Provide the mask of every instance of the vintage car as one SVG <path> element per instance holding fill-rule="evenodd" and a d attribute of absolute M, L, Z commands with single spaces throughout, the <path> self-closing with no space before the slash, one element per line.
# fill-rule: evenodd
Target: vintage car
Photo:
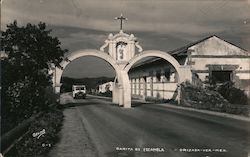
<path fill-rule="evenodd" d="M 73 85 L 72 88 L 72 92 L 74 100 L 75 99 L 79 98 L 82 99 L 80 98 L 85 99 L 86 97 L 86 86 L 84 85 Z"/>

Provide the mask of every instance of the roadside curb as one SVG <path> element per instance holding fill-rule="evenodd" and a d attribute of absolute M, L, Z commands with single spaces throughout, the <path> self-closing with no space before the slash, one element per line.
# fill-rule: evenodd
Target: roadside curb
<path fill-rule="evenodd" d="M 229 118 L 238 120 L 250 122 L 250 118 L 237 115 L 235 115 L 227 113 L 218 112 L 206 110 L 192 108 L 186 107 L 178 106 L 167 104 L 155 104 L 155 105 L 171 108 L 177 109 L 190 111 L 202 113 L 216 116 Z"/>
<path fill-rule="evenodd" d="M 220 117 L 229 118 L 233 119 L 238 120 L 249 122 L 250 122 L 250 118 L 249 117 L 245 117 L 237 115 L 235 115 L 227 113 L 218 112 L 206 110 L 199 109 L 186 107 L 181 106 L 171 105 L 166 103 L 164 104 L 154 104 L 156 105 L 164 107 L 172 108 L 175 109 L 184 110 L 196 112 L 202 113 L 210 115 L 218 116 Z M 112 100 L 113 99 L 109 97 L 97 96 L 93 95 L 89 95 L 90 97 L 94 97 L 99 98 Z M 145 103 L 149 103 L 151 102 L 147 102 L 142 100 L 134 100 L 132 101 Z"/>

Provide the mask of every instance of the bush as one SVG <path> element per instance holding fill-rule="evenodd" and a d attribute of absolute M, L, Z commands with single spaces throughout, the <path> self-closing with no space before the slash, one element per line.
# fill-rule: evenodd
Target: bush
<path fill-rule="evenodd" d="M 30 127 L 28 131 L 21 140 L 17 142 L 17 143 L 9 154 L 5 155 L 8 157 L 32 157 L 47 153 L 52 146 L 56 143 L 57 139 L 57 133 L 59 132 L 62 125 L 63 119 L 63 115 L 61 111 L 59 110 L 53 110 L 48 112 L 41 117 L 36 120 Z M 43 135 L 38 138 L 38 136 L 35 136 L 35 133 L 42 132 L 44 131 L 44 135 Z"/>
<path fill-rule="evenodd" d="M 55 94 L 53 87 L 50 86 L 44 89 L 45 91 L 45 96 L 46 100 L 45 103 L 49 105 L 53 104 L 57 104 L 58 102 L 59 97 L 60 95 L 59 94 Z"/>
<path fill-rule="evenodd" d="M 218 92 L 214 90 L 199 88 L 196 87 L 189 83 L 182 83 L 181 86 L 181 92 L 182 96 L 181 101 L 183 106 L 193 107 L 193 108 L 209 110 L 220 112 L 224 112 L 234 114 L 249 116 L 249 110 L 248 106 L 231 104 Z"/>
<path fill-rule="evenodd" d="M 1 135 L 3 135 L 23 121 L 27 119 L 33 115 L 38 113 L 39 112 L 43 112 L 49 109 L 49 105 L 56 104 L 57 102 L 57 95 L 53 92 L 53 88 L 52 87 L 40 88 L 35 89 L 28 86 L 20 85 L 20 83 L 16 83 L 15 86 L 9 87 L 9 90 L 5 91 L 3 95 L 7 94 L 11 96 L 5 96 L 4 99 L 5 97 L 4 105 L 2 105 L 1 121 Z M 34 96 L 34 92 L 32 91 L 36 91 L 39 90 L 39 95 L 35 97 Z M 8 100 L 5 99 L 7 98 Z"/>
<path fill-rule="evenodd" d="M 244 92 L 243 90 L 236 88 L 232 85 L 234 84 L 230 82 L 228 82 L 218 87 L 217 91 L 226 99 L 231 103 L 233 104 L 237 104 L 246 105 L 248 104 L 248 100 L 247 96 Z"/>

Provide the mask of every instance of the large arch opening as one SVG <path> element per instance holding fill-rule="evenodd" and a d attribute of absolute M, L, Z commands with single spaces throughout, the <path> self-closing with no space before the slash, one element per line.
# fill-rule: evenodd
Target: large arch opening
<path fill-rule="evenodd" d="M 61 68 L 57 68 L 55 69 L 53 81 L 55 89 L 55 92 L 59 94 L 62 90 L 62 77 L 65 70 L 67 73 L 67 69 L 68 65 L 73 64 L 75 63 L 73 62 L 78 62 L 83 58 L 89 57 L 93 59 L 94 58 L 96 58 L 105 62 L 109 65 L 111 66 L 114 71 L 113 80 L 116 76 L 119 83 L 122 84 L 122 80 L 120 76 L 120 71 L 119 67 L 116 63 L 114 59 L 112 58 L 107 54 L 103 52 L 96 50 L 78 50 L 80 51 L 73 52 L 65 56 L 65 60 L 62 62 L 61 63 Z M 99 63 L 95 62 L 93 64 L 92 62 L 92 67 L 88 66 L 90 73 L 91 73 L 95 70 L 103 71 L 101 70 L 103 69 L 97 69 L 98 67 L 95 68 L 93 67 Z M 105 81 L 104 79 L 103 84 Z M 98 61 L 97 59 L 96 61 Z M 122 103 L 121 101 L 120 103 Z"/>
<path fill-rule="evenodd" d="M 106 61 L 100 58 L 95 57 L 91 56 L 83 56 L 85 57 L 80 57 L 70 62 L 65 68 L 62 74 L 61 81 L 60 80 L 61 86 L 60 93 L 63 93 L 72 91 L 72 85 L 82 84 L 86 85 L 86 89 L 89 94 L 97 94 L 110 96 L 111 92 L 108 92 L 112 90 L 112 86 L 111 84 L 108 88 L 108 83 L 106 88 L 105 89 L 104 84 L 108 82 L 113 82 L 114 78 L 116 77 L 116 73 L 113 67 Z"/>
<path fill-rule="evenodd" d="M 126 64 L 125 71 L 127 71 L 128 72 L 135 63 L 147 57 L 158 57 L 163 59 L 170 63 L 176 70 L 179 76 L 178 82 L 184 79 L 180 77 L 183 77 L 182 73 L 181 75 L 180 65 L 177 60 L 166 52 L 155 50 L 148 50 L 138 54 L 131 59 L 127 65 Z"/>
<path fill-rule="evenodd" d="M 125 68 L 129 75 L 130 83 L 131 94 L 132 98 L 138 98 L 146 100 L 175 100 L 179 101 L 180 95 L 179 84 L 185 80 L 187 80 L 191 75 L 191 70 L 184 70 L 177 60 L 166 52 L 159 51 L 153 50 L 148 50 L 150 51 L 145 51 L 135 56 L 130 61 Z"/>

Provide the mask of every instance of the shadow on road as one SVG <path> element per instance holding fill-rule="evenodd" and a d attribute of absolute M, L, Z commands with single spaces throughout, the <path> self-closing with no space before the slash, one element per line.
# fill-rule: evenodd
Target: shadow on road
<path fill-rule="evenodd" d="M 113 102 L 103 104 L 99 102 L 89 101 L 85 102 L 72 102 L 65 104 L 61 105 L 61 108 L 66 109 L 64 108 L 69 108 L 73 107 L 82 106 L 97 105 L 108 105 L 114 107 L 122 107 L 124 106 L 120 106 L 117 104 L 111 103 Z M 148 105 L 153 103 L 147 103 L 137 102 L 133 102 L 132 105 L 132 107 L 140 107 L 144 105 Z"/>
<path fill-rule="evenodd" d="M 96 97 L 89 96 L 88 95 L 86 99 L 75 99 L 73 98 L 71 93 L 62 93 L 60 97 L 61 108 L 69 108 L 79 106 L 99 105 L 109 105 L 115 107 L 124 107 L 119 105 L 111 102 L 113 101 L 110 99 L 100 97 L 96 98 Z M 137 100 L 132 100 L 131 108 L 132 107 L 140 107 L 144 105 L 147 105 L 152 104 L 154 103 L 145 102 Z"/>
<path fill-rule="evenodd" d="M 132 102 L 131 106 L 134 107 L 139 107 L 143 105 L 147 105 L 152 104 L 154 103 L 150 103 L 146 102 L 145 103 L 141 102 Z"/>
<path fill-rule="evenodd" d="M 62 105 L 62 108 L 69 108 L 78 106 L 82 106 L 95 105 L 104 105 L 97 102 L 91 102 L 93 103 L 85 102 L 78 102 L 80 103 L 76 102 L 78 103 L 70 103 Z"/>

